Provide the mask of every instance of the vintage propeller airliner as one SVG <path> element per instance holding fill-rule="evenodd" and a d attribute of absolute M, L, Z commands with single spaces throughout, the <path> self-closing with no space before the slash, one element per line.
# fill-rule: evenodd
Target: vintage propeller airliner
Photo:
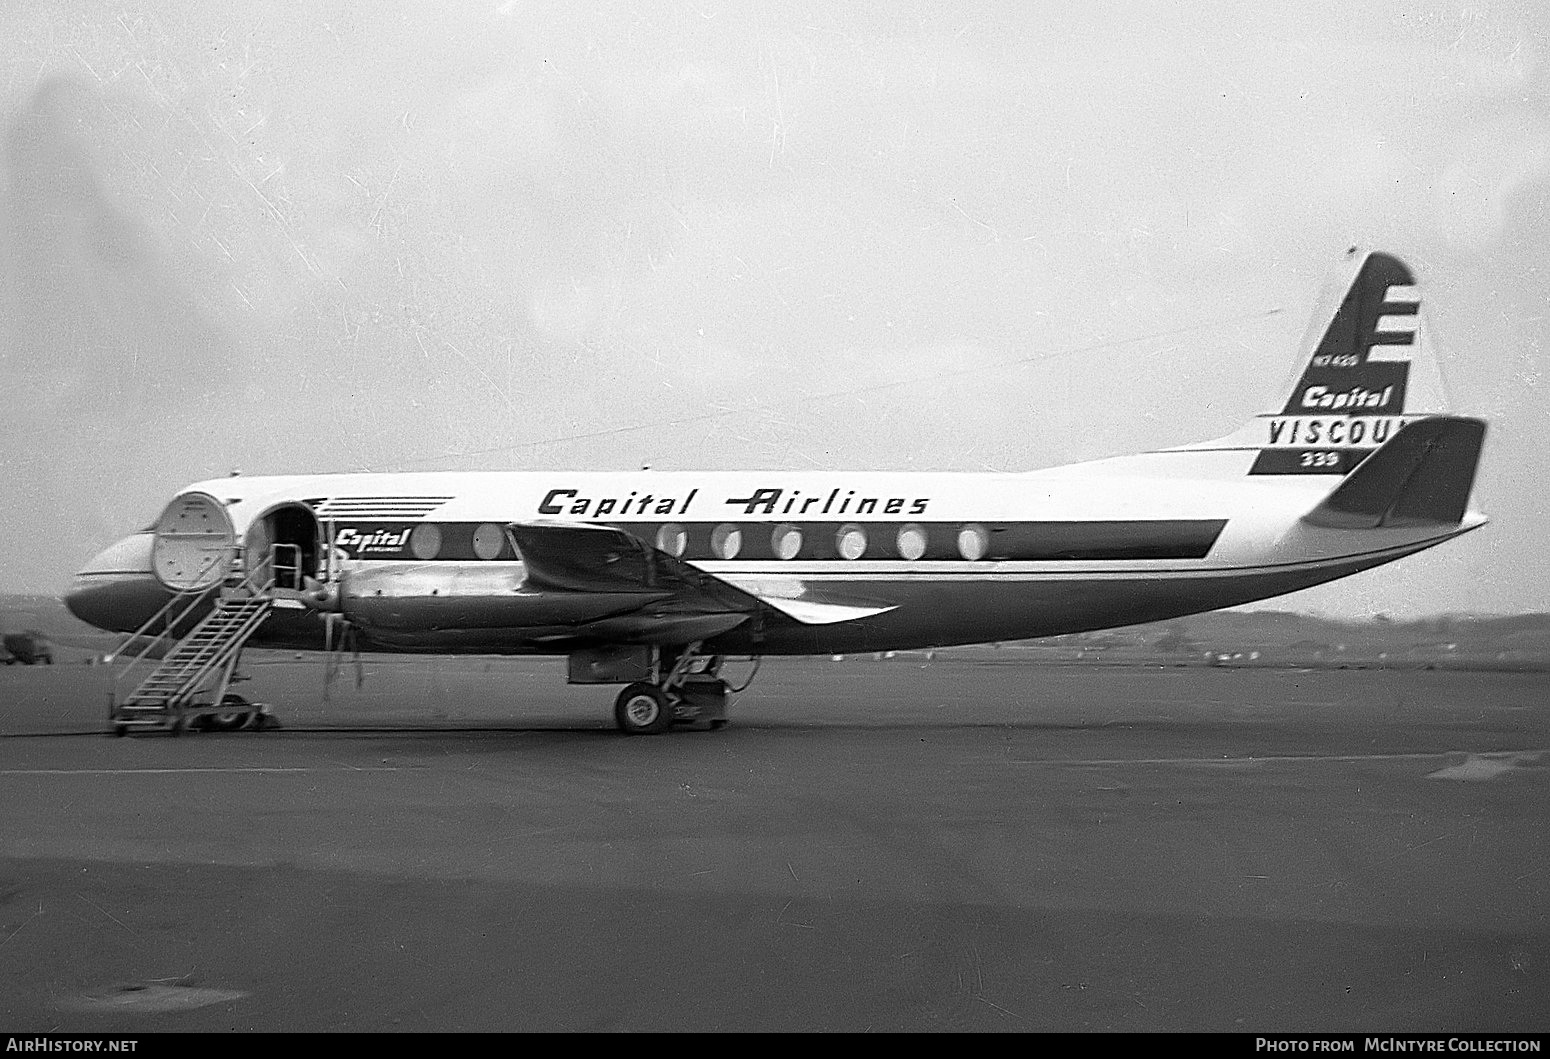
<path fill-rule="evenodd" d="M 1414 278 L 1394 256 L 1351 250 L 1311 327 L 1301 371 L 1280 408 L 1213 442 L 1024 473 L 720 472 L 525 472 L 342 474 L 222 478 L 193 484 L 175 496 L 154 525 L 107 548 L 80 572 L 65 599 L 77 617 L 143 645 L 163 640 L 160 663 L 113 711 L 114 728 L 242 725 L 253 711 L 227 690 L 243 646 L 322 649 L 348 634 L 360 649 L 383 652 L 567 654 L 571 683 L 623 683 L 614 718 L 625 733 L 660 733 L 676 722 L 725 723 L 729 687 L 717 674 L 723 657 L 859 652 L 1015 640 L 1146 622 L 1259 600 L 1346 576 L 1434 546 L 1486 522 L 1468 507 L 1486 425 L 1448 413 Z"/>

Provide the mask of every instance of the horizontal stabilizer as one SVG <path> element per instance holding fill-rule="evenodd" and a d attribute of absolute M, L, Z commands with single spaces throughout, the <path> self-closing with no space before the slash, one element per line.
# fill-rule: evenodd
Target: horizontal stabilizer
<path fill-rule="evenodd" d="M 1316 526 L 1341 529 L 1360 529 L 1459 524 L 1466 513 L 1483 443 L 1485 422 L 1473 418 L 1438 416 L 1409 423 L 1357 466 L 1325 500 L 1303 517 L 1303 521 Z"/>

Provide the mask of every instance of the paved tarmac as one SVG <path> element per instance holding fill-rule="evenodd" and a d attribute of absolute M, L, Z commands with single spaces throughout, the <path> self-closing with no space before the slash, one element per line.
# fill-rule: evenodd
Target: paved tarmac
<path fill-rule="evenodd" d="M 559 660 L 366 660 L 361 689 L 347 666 L 322 702 L 322 666 L 279 658 L 255 666 L 243 693 L 273 703 L 284 731 L 115 739 L 102 735 L 105 670 L 76 666 L 0 670 L 0 1030 L 1227 1030 L 1516 1031 L 1550 1029 L 1550 714 L 1545 674 L 1038 667 L 1009 650 L 872 659 L 772 659 L 722 730 L 628 739 L 611 731 L 611 688 L 566 689 Z"/>

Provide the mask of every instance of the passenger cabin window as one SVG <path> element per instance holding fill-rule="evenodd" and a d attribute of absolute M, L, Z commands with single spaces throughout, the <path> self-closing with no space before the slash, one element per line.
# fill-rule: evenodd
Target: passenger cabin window
<path fill-rule="evenodd" d="M 684 555 L 687 544 L 687 532 L 682 525 L 675 523 L 666 523 L 659 528 L 656 537 L 656 545 L 657 549 L 679 559 Z"/>
<path fill-rule="evenodd" d="M 861 558 L 865 553 L 867 545 L 867 539 L 865 529 L 857 524 L 845 524 L 838 532 L 836 538 L 837 549 L 842 557 L 848 560 L 855 560 Z"/>
<path fill-rule="evenodd" d="M 423 561 L 428 561 L 436 558 L 442 547 L 442 536 L 440 528 L 433 524 L 421 524 L 412 531 L 410 539 L 411 550 L 416 557 Z"/>
<path fill-rule="evenodd" d="M 771 538 L 771 550 L 780 560 L 790 560 L 796 558 L 801 550 L 803 540 L 801 531 L 797 527 L 789 525 L 780 525 L 773 530 Z"/>
<path fill-rule="evenodd" d="M 912 561 L 922 558 L 926 552 L 927 544 L 927 535 L 924 527 L 918 524 L 909 524 L 900 528 L 897 535 L 897 550 L 900 557 Z"/>
<path fill-rule="evenodd" d="M 474 532 L 473 541 L 474 552 L 479 559 L 489 561 L 497 559 L 501 554 L 504 541 L 504 534 L 501 527 L 491 523 L 486 523 L 478 526 Z"/>
<path fill-rule="evenodd" d="M 963 527 L 958 534 L 958 548 L 961 556 L 966 560 L 975 561 L 982 559 L 987 552 L 989 539 L 988 533 L 983 525 L 971 524 Z"/>
<path fill-rule="evenodd" d="M 719 559 L 728 560 L 735 558 L 741 549 L 742 537 L 742 531 L 738 526 L 730 524 L 720 524 L 712 531 L 711 538 L 712 551 Z"/>

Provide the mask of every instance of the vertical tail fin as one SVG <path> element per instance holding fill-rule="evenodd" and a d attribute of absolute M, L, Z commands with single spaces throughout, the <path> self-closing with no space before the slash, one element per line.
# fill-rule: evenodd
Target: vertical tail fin
<path fill-rule="evenodd" d="M 1326 287 L 1301 348 L 1298 373 L 1279 411 L 1261 415 L 1226 439 L 1188 447 L 1197 450 L 1256 450 L 1248 475 L 1346 475 L 1408 422 L 1449 411 L 1414 275 L 1404 263 L 1389 254 L 1351 249 L 1335 281 Z"/>

